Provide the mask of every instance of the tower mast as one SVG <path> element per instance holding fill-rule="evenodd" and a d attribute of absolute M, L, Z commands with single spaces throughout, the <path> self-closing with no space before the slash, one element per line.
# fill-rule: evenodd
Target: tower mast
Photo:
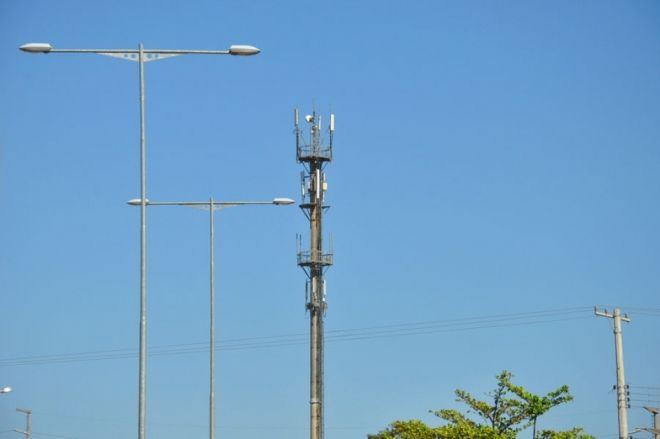
<path fill-rule="evenodd" d="M 307 142 L 298 122 L 298 111 L 296 108 L 294 115 L 296 142 L 296 160 L 303 165 L 304 170 L 301 174 L 302 200 L 300 207 L 310 222 L 310 243 L 309 250 L 302 250 L 301 239 L 298 240 L 298 264 L 307 274 L 306 291 L 306 308 L 310 314 L 310 439 L 324 439 L 324 317 L 327 306 L 324 276 L 325 270 L 334 263 L 332 249 L 328 252 L 323 251 L 322 223 L 324 210 L 330 207 L 323 202 L 327 186 L 324 168 L 332 159 L 332 143 L 334 131 L 334 114 L 330 115 L 327 144 L 323 144 L 321 118 L 314 112 L 304 118 L 309 127 L 309 138 Z"/>

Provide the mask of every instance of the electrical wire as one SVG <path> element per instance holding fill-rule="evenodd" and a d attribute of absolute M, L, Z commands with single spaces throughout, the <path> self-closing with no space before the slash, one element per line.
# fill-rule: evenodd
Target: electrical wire
<path fill-rule="evenodd" d="M 527 312 L 417 322 L 334 330 L 326 331 L 326 341 L 331 342 L 356 341 L 384 338 L 421 335 L 440 333 L 535 325 L 591 318 L 591 307 L 575 307 Z M 0 359 L 0 367 L 98 361 L 132 358 L 137 357 L 137 349 L 112 349 L 60 354 L 38 355 L 6 358 Z M 297 333 L 277 335 L 240 338 L 223 340 L 216 344 L 216 349 L 226 351 L 283 347 L 307 344 L 309 334 Z M 208 351 L 208 342 L 189 343 L 153 346 L 148 349 L 150 357 L 194 354 Z"/>
<path fill-rule="evenodd" d="M 33 432 L 32 431 L 31 435 L 36 436 L 41 436 L 58 438 L 69 439 L 79 439 L 78 437 L 68 436 L 45 433 Z"/>

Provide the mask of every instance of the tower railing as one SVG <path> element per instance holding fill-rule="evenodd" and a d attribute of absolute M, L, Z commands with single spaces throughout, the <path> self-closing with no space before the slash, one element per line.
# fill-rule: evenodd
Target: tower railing
<path fill-rule="evenodd" d="M 303 162 L 301 161 L 317 160 L 328 161 L 332 161 L 332 148 L 331 146 L 299 144 L 297 147 L 297 160 Z"/>
<path fill-rule="evenodd" d="M 299 266 L 303 266 L 307 267 L 316 265 L 317 266 L 329 266 L 333 265 L 333 253 L 324 253 L 320 251 L 300 251 L 297 255 L 297 262 Z"/>

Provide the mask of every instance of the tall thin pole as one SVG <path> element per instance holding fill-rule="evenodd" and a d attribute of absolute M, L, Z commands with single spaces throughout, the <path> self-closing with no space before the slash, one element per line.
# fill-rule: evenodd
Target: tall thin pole
<path fill-rule="evenodd" d="M 618 417 L 619 425 L 619 439 L 628 439 L 628 429 L 627 410 L 628 406 L 627 395 L 627 388 L 625 383 L 624 362 L 622 340 L 622 334 L 621 321 L 631 322 L 627 316 L 621 316 L 620 308 L 615 308 L 613 314 L 608 313 L 607 310 L 601 312 L 596 309 L 595 315 L 614 319 L 615 351 L 616 356 L 617 394 Z"/>
<path fill-rule="evenodd" d="M 139 87 L 140 121 L 140 183 L 141 203 L 140 248 L 140 312 L 139 335 L 139 381 L 138 412 L 138 439 L 145 439 L 146 388 L 146 312 L 146 208 L 147 204 L 146 183 L 146 153 L 144 87 L 144 57 L 143 44 L 139 43 Z"/>
<path fill-rule="evenodd" d="M 209 361 L 210 365 L 209 370 L 210 381 L 209 390 L 209 435 L 210 439 L 215 439 L 216 412 L 215 407 L 215 291 L 215 229 L 214 210 L 220 210 L 224 207 L 234 206 L 257 205 L 289 205 L 294 203 L 293 199 L 285 198 L 275 198 L 271 201 L 237 201 L 215 202 L 212 197 L 207 201 L 168 201 L 164 202 L 154 201 L 148 201 L 146 205 L 153 206 L 177 206 L 200 207 L 209 209 L 209 236 L 210 260 L 209 264 L 210 296 Z M 142 205 L 142 200 L 135 199 L 127 201 L 130 206 L 138 206 Z"/>
<path fill-rule="evenodd" d="M 137 50 L 111 49 L 79 49 L 69 48 L 65 49 L 53 48 L 50 44 L 40 43 L 32 43 L 19 46 L 20 50 L 31 53 L 91 53 L 116 57 L 132 61 L 138 60 L 139 66 L 139 94 L 140 116 L 140 192 L 141 196 L 140 231 L 140 307 L 139 340 L 138 407 L 138 439 L 145 439 L 146 389 L 146 358 L 147 354 L 146 313 L 147 302 L 146 297 L 147 288 L 146 273 L 146 208 L 147 204 L 146 187 L 146 150 L 145 127 L 144 82 L 144 73 L 145 53 L 150 56 L 149 60 L 162 59 L 185 54 L 226 55 L 235 55 L 248 56 L 260 53 L 259 49 L 253 46 L 237 45 L 232 46 L 227 50 L 144 50 L 143 43 L 139 44 Z"/>
<path fill-rule="evenodd" d="M 654 439 L 660 439 L 660 418 L 659 416 L 660 412 L 660 408 L 656 407 L 644 406 L 644 409 L 651 413 L 653 417 L 653 428 L 644 428 L 640 430 L 648 431 L 654 434 Z"/>
<path fill-rule="evenodd" d="M 324 317 L 327 306 L 325 295 L 324 270 L 334 262 L 332 252 L 324 253 L 322 235 L 323 211 L 328 207 L 324 202 L 324 195 L 327 188 L 323 167 L 332 160 L 332 143 L 334 128 L 334 114 L 330 119 L 329 144 L 323 146 L 321 136 L 321 123 L 315 112 L 304 119 L 310 124 L 310 142 L 305 144 L 298 122 L 298 111 L 294 110 L 294 117 L 296 140 L 297 159 L 305 168 L 302 178 L 303 202 L 300 206 L 310 222 L 310 245 L 309 252 L 298 251 L 298 263 L 305 271 L 309 279 L 307 308 L 310 313 L 310 439 L 324 439 Z"/>
<path fill-rule="evenodd" d="M 32 433 L 32 410 L 29 409 L 17 408 L 16 411 L 23 413 L 26 415 L 26 429 L 23 431 L 17 429 L 13 430 L 24 435 L 26 439 L 31 439 Z"/>
<path fill-rule="evenodd" d="M 214 230 L 214 208 L 213 197 L 209 201 L 210 223 L 210 312 L 210 385 L 209 408 L 209 438 L 214 439 L 215 435 L 215 253 L 214 249 L 215 245 Z"/>
<path fill-rule="evenodd" d="M 616 359 L 617 381 L 617 394 L 618 406 L 619 428 L 619 435 L 621 439 L 628 439 L 627 407 L 626 392 L 624 367 L 623 354 L 621 320 L 620 308 L 616 308 L 614 311 L 614 327 L 615 341 Z"/>
<path fill-rule="evenodd" d="M 311 275 L 311 300 L 309 305 L 310 315 L 310 398 L 311 424 L 311 439 L 323 439 L 323 374 L 324 342 L 323 314 L 325 310 L 325 304 L 323 300 L 323 274 L 321 264 L 313 264 L 310 269 Z M 310 220 L 310 252 L 312 259 L 318 261 L 322 251 L 322 196 L 313 191 L 311 205 L 309 210 Z M 320 162 L 313 160 L 310 164 L 310 174 L 315 181 L 320 175 Z M 320 182 L 313 181 L 314 187 L 320 187 Z"/>

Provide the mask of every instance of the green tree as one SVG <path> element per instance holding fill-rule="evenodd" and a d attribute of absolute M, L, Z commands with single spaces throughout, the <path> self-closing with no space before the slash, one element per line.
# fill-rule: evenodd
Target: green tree
<path fill-rule="evenodd" d="M 572 401 L 573 397 L 570 395 L 568 386 L 564 385 L 553 391 L 543 396 L 533 394 L 527 391 L 522 387 L 511 383 L 511 374 L 504 376 L 504 372 L 500 377 L 500 384 L 505 386 L 509 391 L 517 396 L 523 402 L 522 407 L 524 415 L 531 421 L 533 429 L 532 439 L 536 439 L 536 428 L 538 418 L 554 407 L 561 404 Z"/>
<path fill-rule="evenodd" d="M 549 430 L 545 430 L 541 431 L 538 437 L 540 439 L 595 439 L 595 437 L 587 434 L 583 433 L 583 429 L 578 427 L 568 431 L 558 432 Z"/>
<path fill-rule="evenodd" d="M 458 389 L 455 393 L 458 402 L 462 402 L 468 406 L 467 414 L 475 414 L 486 422 L 486 423 L 494 432 L 507 438 L 514 437 L 516 433 L 526 427 L 524 424 L 527 419 L 525 408 L 520 400 L 508 397 L 510 390 L 508 386 L 512 374 L 506 370 L 496 376 L 498 381 L 496 389 L 488 394 L 492 399 L 492 403 L 479 400 L 466 391 Z M 451 423 L 468 422 L 468 418 L 457 410 L 445 410 L 433 412 L 439 417 Z"/>
<path fill-rule="evenodd" d="M 445 409 L 432 412 L 447 423 L 438 427 L 431 427 L 419 420 L 397 421 L 393 423 L 386 429 L 374 435 L 368 435 L 368 439 L 515 439 L 520 431 L 533 426 L 533 439 L 595 439 L 591 436 L 584 434 L 580 427 L 564 432 L 545 430 L 536 435 L 536 425 L 538 418 L 554 407 L 572 400 L 568 387 L 563 386 L 543 396 L 533 394 L 511 382 L 512 374 L 506 370 L 497 375 L 497 387 L 488 394 L 493 402 L 480 400 L 463 390 L 455 390 L 456 400 L 468 406 L 466 414 L 454 409 Z M 478 421 L 473 420 L 470 415 L 481 419 Z"/>
<path fill-rule="evenodd" d="M 442 426 L 433 428 L 425 424 L 419 420 L 410 420 L 406 421 L 394 421 L 386 430 L 374 435 L 368 435 L 368 439 L 509 439 L 499 434 L 491 428 L 487 426 L 479 425 L 471 421 L 466 422 L 460 421 Z"/>
<path fill-rule="evenodd" d="M 376 435 L 368 435 L 368 439 L 439 439 L 439 435 L 438 428 L 433 428 L 418 420 L 410 420 L 406 421 L 396 421 L 391 424 L 388 429 Z"/>

